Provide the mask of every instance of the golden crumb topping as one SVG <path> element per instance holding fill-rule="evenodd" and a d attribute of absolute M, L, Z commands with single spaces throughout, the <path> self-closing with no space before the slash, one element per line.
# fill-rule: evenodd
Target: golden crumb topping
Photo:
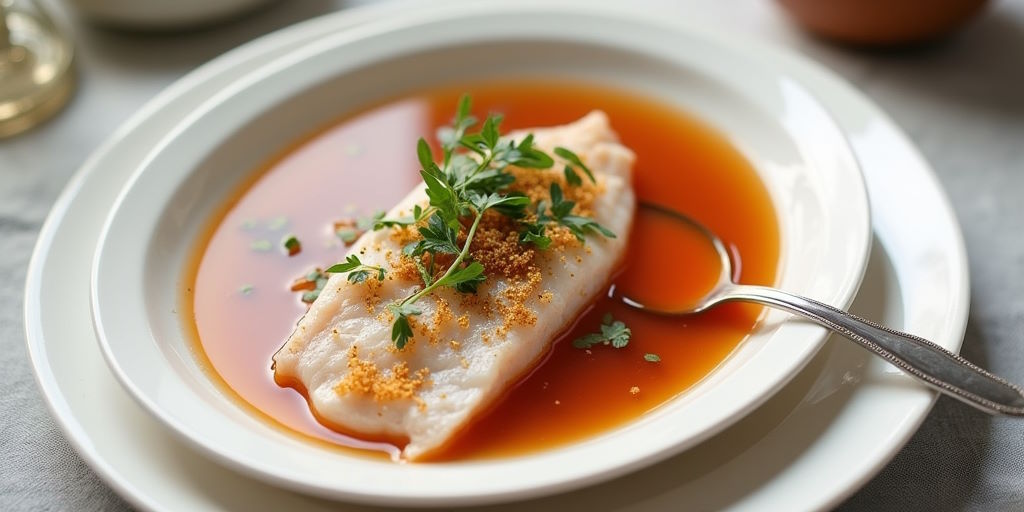
<path fill-rule="evenodd" d="M 524 275 L 530 267 L 536 265 L 539 252 L 534 246 L 520 242 L 519 224 L 516 220 L 492 210 L 485 212 L 470 246 L 469 260 L 481 263 L 486 270 L 486 276 L 516 277 Z M 525 169 L 509 166 L 506 171 L 516 178 L 508 191 L 524 194 L 534 203 L 550 200 L 550 186 L 554 184 L 560 185 L 566 200 L 576 202 L 573 214 L 583 216 L 593 216 L 594 201 L 604 192 L 604 184 L 585 181 L 579 185 L 569 185 L 561 172 L 550 170 Z M 399 280 L 423 282 L 420 267 L 431 268 L 430 262 L 425 254 L 419 261 L 419 267 L 413 258 L 388 251 L 387 258 L 393 276 Z M 560 253 L 564 248 L 577 248 L 584 244 L 565 226 L 552 224 L 547 226 L 546 234 L 552 241 L 546 252 L 552 254 Z M 400 248 L 424 238 L 417 230 L 426 225 L 424 221 L 412 226 L 397 226 L 391 229 L 389 237 Z M 433 261 L 433 277 L 438 277 L 446 271 L 454 258 L 441 258 Z M 463 228 L 458 235 L 460 243 L 465 241 L 467 233 Z M 525 221 L 536 221 L 536 214 L 528 214 Z M 575 256 L 578 263 L 581 256 Z"/>
<path fill-rule="evenodd" d="M 381 282 L 375 279 L 369 279 L 364 281 L 365 289 L 363 297 L 365 309 L 369 315 L 374 315 L 377 307 L 381 303 L 382 299 L 380 294 Z"/>
<path fill-rule="evenodd" d="M 409 243 L 417 240 L 421 238 L 414 226 L 397 226 L 390 231 L 390 237 L 398 246 L 402 247 Z"/>
<path fill-rule="evenodd" d="M 508 167 L 507 172 L 515 177 L 515 181 L 510 189 L 527 195 L 534 202 L 550 199 L 550 188 L 552 184 L 557 184 L 562 190 L 566 199 L 576 202 L 574 213 L 584 216 L 592 216 L 594 201 L 605 191 L 602 183 L 593 183 L 586 179 L 579 185 L 569 185 L 561 171 L 561 167 L 556 165 L 552 170 L 539 171 L 535 169 L 524 169 L 516 167 Z"/>
<path fill-rule="evenodd" d="M 440 297 L 436 298 L 437 305 L 437 309 L 432 320 L 432 332 L 437 333 L 454 318 L 454 315 L 447 300 Z"/>
<path fill-rule="evenodd" d="M 470 246 L 470 257 L 482 264 L 489 274 L 507 277 L 522 275 L 534 261 L 535 251 L 531 246 L 521 244 L 515 220 L 493 211 L 488 211 L 484 215 L 475 237 Z"/>
<path fill-rule="evenodd" d="M 542 281 L 542 272 L 536 266 L 531 266 L 522 278 L 510 280 L 509 284 L 502 294 L 502 300 L 498 301 L 498 310 L 504 322 L 494 333 L 499 337 L 504 337 L 511 328 L 518 326 L 530 326 L 535 324 L 537 319 L 534 310 L 526 305 L 527 300 L 535 295 Z"/>
<path fill-rule="evenodd" d="M 410 399 L 416 402 L 421 410 L 425 408 L 425 404 L 417 395 L 419 390 L 430 383 L 428 379 L 430 372 L 426 367 L 412 372 L 404 361 L 396 363 L 389 370 L 381 371 L 373 361 L 358 358 L 358 348 L 354 345 L 349 349 L 347 365 L 348 372 L 345 376 L 334 388 L 335 392 L 342 396 L 350 394 L 359 394 L 371 397 L 378 402 L 386 402 L 405 399 Z"/>

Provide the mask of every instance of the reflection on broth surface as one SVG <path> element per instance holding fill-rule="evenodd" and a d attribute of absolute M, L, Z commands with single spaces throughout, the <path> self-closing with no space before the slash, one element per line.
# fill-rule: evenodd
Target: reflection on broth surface
<path fill-rule="evenodd" d="M 281 426 L 322 442 L 394 455 L 398 448 L 384 442 L 369 442 L 328 429 L 313 417 L 303 395 L 275 383 L 268 363 L 307 308 L 289 288 L 294 279 L 342 260 L 346 249 L 335 233 L 334 222 L 390 208 L 420 181 L 415 150 L 416 140 L 448 122 L 461 93 L 472 93 L 478 117 L 492 111 L 505 114 L 504 130 L 569 123 L 596 108 L 606 112 L 624 144 L 637 154 L 634 187 L 639 200 L 658 203 L 686 213 L 715 230 L 739 254 L 744 283 L 774 283 L 779 251 L 777 221 L 767 191 L 747 161 L 723 137 L 696 120 L 664 104 L 618 91 L 574 83 L 514 81 L 463 85 L 414 94 L 360 112 L 300 142 L 270 163 L 238 196 L 199 245 L 192 284 L 184 300 L 194 313 L 196 340 L 211 372 L 244 402 Z M 624 423 L 665 402 L 711 372 L 756 325 L 761 308 L 728 304 L 693 319 L 651 317 L 601 297 L 562 335 L 543 361 L 433 459 L 448 460 L 523 454 L 586 438 Z M 700 255 L 707 254 L 659 217 L 639 214 L 636 219 L 628 255 L 615 280 L 621 285 L 649 290 L 644 296 L 664 302 L 703 290 L 717 274 Z M 620 350 L 574 348 L 570 340 L 595 330 L 607 312 L 626 323 L 633 331 L 631 344 Z M 290 258 L 282 244 L 291 235 L 302 241 L 302 251 Z"/>

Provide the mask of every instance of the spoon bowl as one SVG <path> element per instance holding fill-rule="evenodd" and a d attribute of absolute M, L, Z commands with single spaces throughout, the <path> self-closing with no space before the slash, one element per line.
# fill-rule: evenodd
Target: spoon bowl
<path fill-rule="evenodd" d="M 691 281 L 699 276 L 706 285 L 685 287 L 690 292 L 684 296 L 681 289 L 668 290 L 667 297 L 652 297 L 650 288 L 635 291 L 624 283 L 613 284 L 609 290 L 609 296 L 618 299 L 633 308 L 660 315 L 673 316 L 699 313 L 717 304 L 713 299 L 719 296 L 722 289 L 731 285 L 738 276 L 738 265 L 734 264 L 730 251 L 723 241 L 710 229 L 692 218 L 675 210 L 658 204 L 640 201 L 637 214 L 647 216 L 649 222 L 663 222 L 671 224 L 673 236 L 688 238 L 686 247 L 701 254 L 688 254 L 688 262 L 673 261 L 673 266 L 686 266 L 687 270 L 682 276 Z"/>

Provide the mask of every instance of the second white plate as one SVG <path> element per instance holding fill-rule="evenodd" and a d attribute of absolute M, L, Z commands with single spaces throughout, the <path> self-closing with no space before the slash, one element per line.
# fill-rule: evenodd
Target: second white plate
<path fill-rule="evenodd" d="M 79 452 L 116 489 L 140 507 L 165 510 L 221 508 L 267 510 L 291 508 L 338 509 L 340 505 L 318 501 L 261 484 L 213 464 L 178 443 L 129 399 L 107 371 L 91 336 L 84 263 L 73 256 L 94 245 L 106 205 L 150 146 L 187 111 L 240 75 L 275 55 L 368 18 L 388 15 L 387 7 L 333 15 L 277 33 L 216 60 L 174 86 L 136 116 L 86 164 L 59 200 L 42 233 L 29 274 L 26 296 L 26 325 L 35 371 L 52 411 Z M 632 509 L 692 508 L 810 509 L 832 505 L 872 475 L 909 437 L 932 403 L 933 395 L 861 351 L 841 341 L 826 348 L 797 379 L 747 419 L 695 449 L 649 469 L 605 485 L 532 503 L 531 508 L 556 511 L 570 504 L 608 509 L 632 504 Z M 766 63 L 786 67 L 817 94 L 844 126 L 865 168 L 875 210 L 875 232 L 880 247 L 874 254 L 859 305 L 861 314 L 930 337 L 950 349 L 958 348 L 966 318 L 967 282 L 962 242 L 951 211 L 926 164 L 890 121 L 855 91 L 813 65 L 778 51 Z M 887 195 L 911 186 L 920 192 L 913 211 L 902 208 Z M 927 219 L 932 229 L 923 234 L 914 228 Z M 914 263 L 923 259 L 937 263 L 925 268 Z"/>

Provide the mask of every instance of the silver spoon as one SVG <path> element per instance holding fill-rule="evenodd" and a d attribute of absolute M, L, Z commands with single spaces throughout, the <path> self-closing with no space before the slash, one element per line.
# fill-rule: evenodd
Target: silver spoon
<path fill-rule="evenodd" d="M 733 280 L 733 264 L 729 253 L 721 239 L 707 227 L 679 212 L 659 205 L 641 202 L 640 208 L 669 217 L 687 225 L 708 239 L 720 258 L 721 270 L 717 283 L 708 293 L 694 302 L 669 309 L 652 307 L 645 304 L 641 298 L 627 296 L 613 285 L 608 294 L 631 307 L 661 315 L 674 316 L 695 314 L 725 302 L 750 302 L 781 309 L 810 319 L 838 333 L 868 349 L 909 374 L 942 392 L 988 413 L 1024 416 L 1024 390 L 1017 386 L 972 364 L 961 357 L 925 339 L 884 327 L 826 304 L 770 287 L 739 284 Z"/>

